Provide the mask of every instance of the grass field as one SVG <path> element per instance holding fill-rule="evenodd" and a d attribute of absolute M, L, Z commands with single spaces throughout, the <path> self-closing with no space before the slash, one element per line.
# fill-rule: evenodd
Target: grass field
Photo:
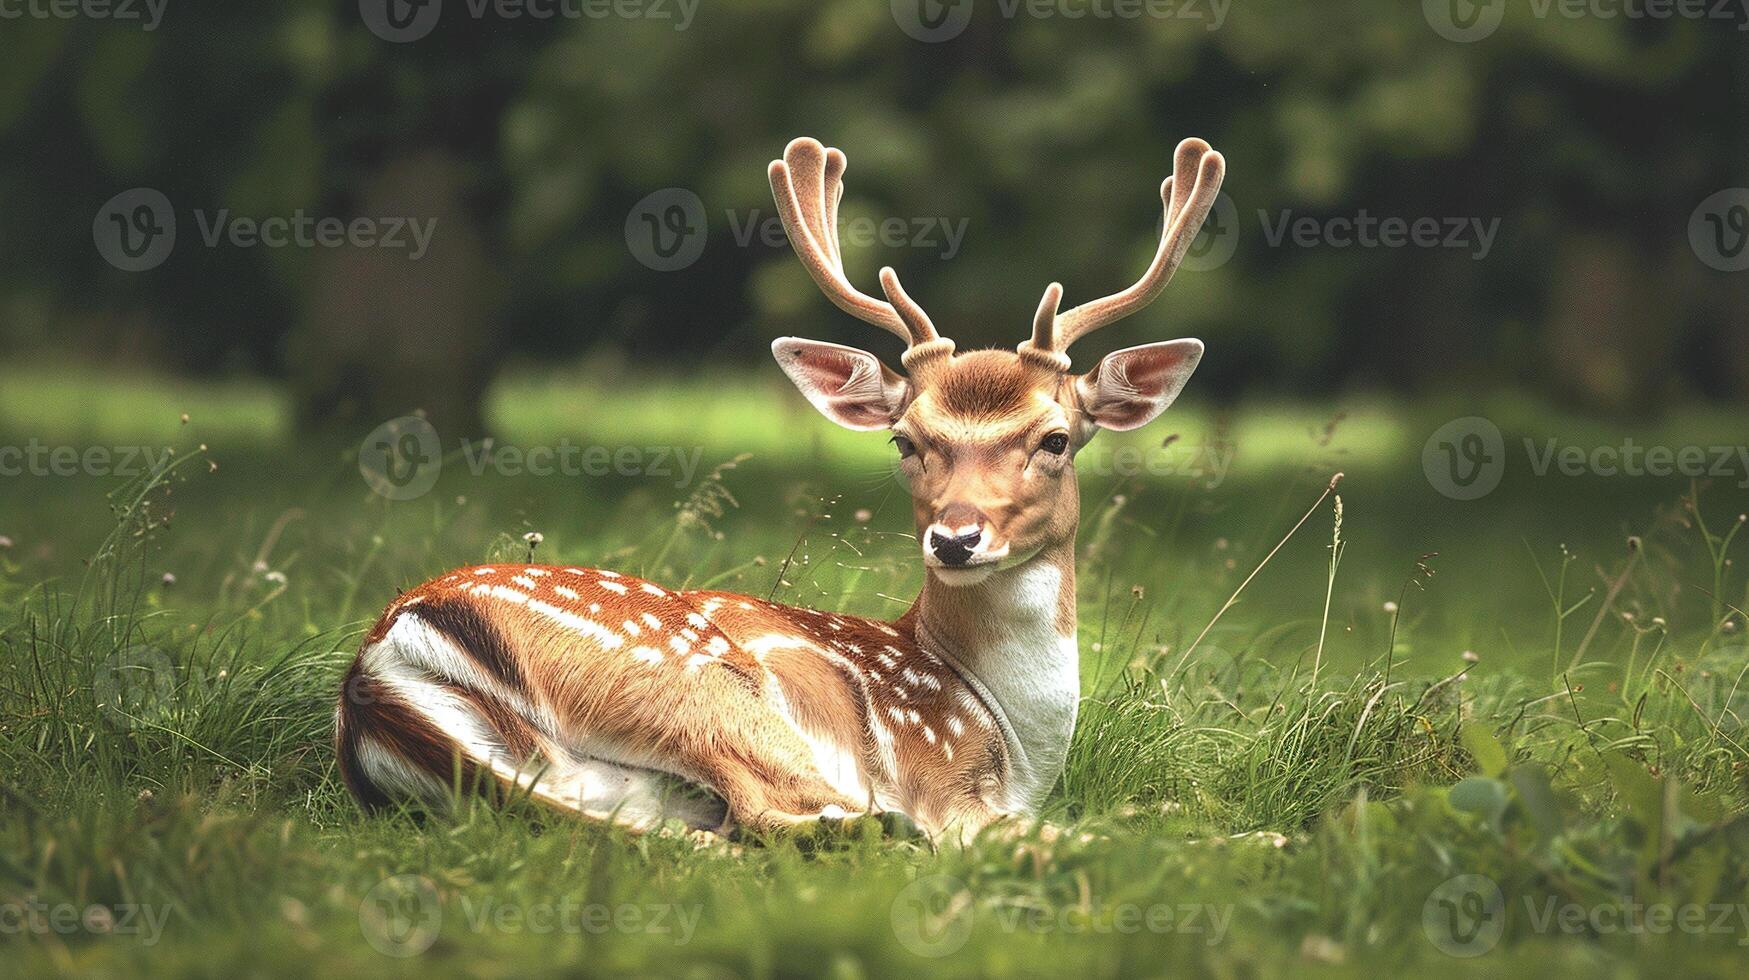
<path fill-rule="evenodd" d="M 478 448 L 445 439 L 436 486 L 413 499 L 387 500 L 360 477 L 358 432 L 325 443 L 292 438 L 285 405 L 271 387 L 100 378 L 16 365 L 0 369 L 0 445 L 41 454 L 0 458 L 0 927 L 8 975 L 542 974 L 713 977 L 1318 975 L 1387 969 L 1437 975 L 1535 969 L 1546 975 L 1741 974 L 1749 963 L 1749 703 L 1743 469 L 1709 479 L 1535 472 L 1543 446 L 1724 446 L 1743 442 L 1749 415 L 1707 409 L 1635 425 L 1573 419 L 1509 396 L 1409 405 L 1374 399 L 1216 411 L 1195 387 L 1165 419 L 1124 440 L 1103 435 L 1083 458 L 1080 604 L 1084 702 L 1067 772 L 1050 799 L 1047 830 L 940 851 L 869 828 L 700 848 L 681 836 L 626 834 L 523 809 L 364 817 L 337 781 L 328 736 L 338 679 L 364 628 L 396 591 L 459 563 L 527 557 L 547 560 L 612 567 L 682 587 L 709 584 L 857 614 L 897 616 L 920 583 L 906 501 L 881 438 L 836 431 L 769 373 L 690 380 L 525 371 L 492 391 L 490 417 L 523 466 L 480 466 Z M 1449 419 L 1482 415 L 1505 432 L 1506 466 L 1498 490 L 1468 502 L 1441 495 L 1423 471 L 1423 444 Z M 531 475 L 532 449 L 601 446 L 608 473 Z M 168 473 L 117 473 L 132 447 L 177 449 Z M 77 448 L 78 462 L 58 468 L 54 447 Z"/>

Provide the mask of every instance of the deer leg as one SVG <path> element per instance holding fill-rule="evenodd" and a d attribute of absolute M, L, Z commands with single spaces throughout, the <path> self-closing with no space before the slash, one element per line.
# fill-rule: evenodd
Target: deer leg
<path fill-rule="evenodd" d="M 846 817 L 866 810 L 866 801 L 857 801 L 836 788 L 818 772 L 811 748 L 788 726 L 775 717 L 722 725 L 713 739 L 689 761 L 688 767 L 727 802 L 731 820 L 759 831 L 778 831 L 828 818 Z"/>

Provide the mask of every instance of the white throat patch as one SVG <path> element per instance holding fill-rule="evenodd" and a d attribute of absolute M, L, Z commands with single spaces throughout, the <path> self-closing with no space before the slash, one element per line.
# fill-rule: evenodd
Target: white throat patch
<path fill-rule="evenodd" d="M 1000 574 L 979 585 L 987 591 L 988 605 L 961 641 L 950 646 L 925 622 L 919 635 L 931 651 L 953 665 L 990 705 L 1007 740 L 1013 770 L 1008 788 L 1008 805 L 1017 812 L 1034 813 L 1062 771 L 1075 722 L 1079 699 L 1078 641 L 1075 634 L 1061 635 L 1055 626 L 1063 573 L 1054 564 L 1034 561 Z"/>

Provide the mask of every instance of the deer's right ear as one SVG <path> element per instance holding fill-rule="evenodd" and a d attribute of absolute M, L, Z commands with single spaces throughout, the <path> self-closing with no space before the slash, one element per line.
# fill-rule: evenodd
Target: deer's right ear
<path fill-rule="evenodd" d="M 776 360 L 804 396 L 827 418 L 848 429 L 866 431 L 888 428 L 898 419 L 908 401 L 909 387 L 906 379 L 889 369 L 873 355 L 856 348 L 798 338 L 780 338 L 771 346 Z"/>

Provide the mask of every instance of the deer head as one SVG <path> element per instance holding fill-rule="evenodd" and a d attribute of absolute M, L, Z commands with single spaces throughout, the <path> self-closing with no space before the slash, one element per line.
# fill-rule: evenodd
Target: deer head
<path fill-rule="evenodd" d="M 1142 345 L 1107 354 L 1087 373 L 1073 374 L 1067 350 L 1075 341 L 1144 307 L 1162 291 L 1196 236 L 1216 198 L 1224 173 L 1224 158 L 1199 139 L 1186 139 L 1176 149 L 1173 174 L 1160 187 L 1166 216 L 1161 241 L 1148 269 L 1136 283 L 1120 292 L 1059 313 L 1062 286 L 1050 283 L 1035 314 L 1031 337 L 1013 350 L 977 350 L 960 354 L 905 291 L 890 266 L 879 273 L 885 302 L 858 291 L 845 276 L 836 228 L 847 158 L 810 138 L 793 140 L 768 170 L 776 203 L 791 242 L 810 275 L 835 306 L 906 341 L 900 375 L 872 354 L 847 346 L 786 337 L 773 343 L 774 356 L 802 393 L 825 417 L 852 430 L 889 430 L 912 490 L 917 530 L 925 563 L 944 585 L 972 584 L 1003 568 L 1022 564 L 1048 546 L 1072 541 L 1079 518 L 1074 458 L 1100 428 L 1129 431 L 1154 419 L 1174 401 L 1204 352 L 1200 340 L 1182 339 Z"/>

